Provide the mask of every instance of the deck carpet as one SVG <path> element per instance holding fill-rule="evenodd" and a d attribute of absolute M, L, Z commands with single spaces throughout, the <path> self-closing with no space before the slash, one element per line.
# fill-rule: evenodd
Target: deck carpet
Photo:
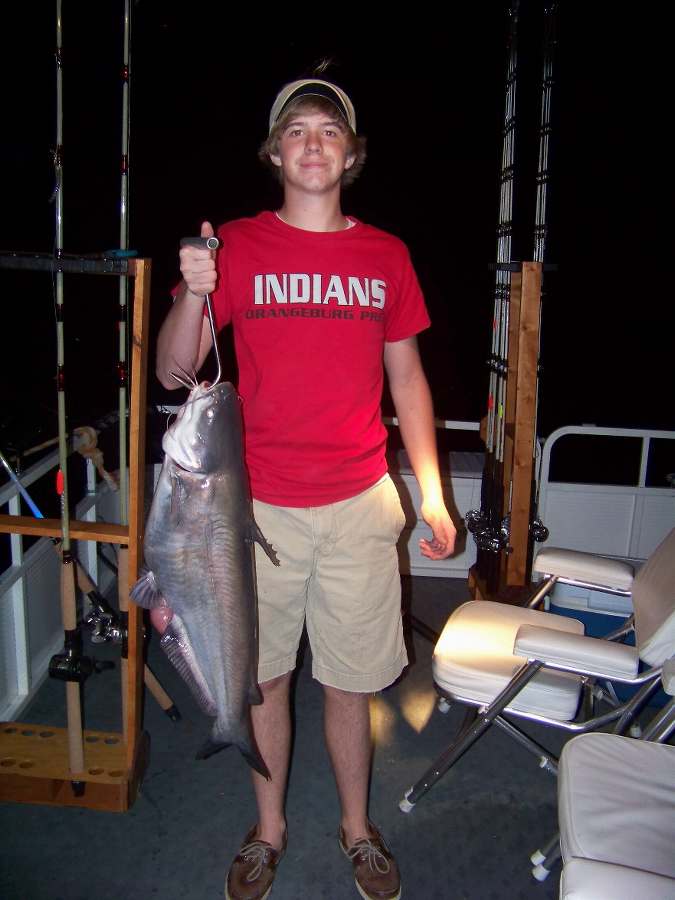
<path fill-rule="evenodd" d="M 125 814 L 18 804 L 0 804 L 0 896 L 5 900 L 145 900 L 208 900 L 222 895 L 225 872 L 255 814 L 246 765 L 236 751 L 228 750 L 200 763 L 193 756 L 210 727 L 153 640 L 149 656 L 151 666 L 182 712 L 182 721 L 174 725 L 151 698 L 146 699 L 145 727 L 151 736 L 151 761 L 136 804 Z M 498 730 L 491 730 L 407 816 L 398 811 L 398 800 L 444 747 L 462 718 L 462 710 L 453 708 L 444 716 L 435 709 L 430 664 L 432 645 L 410 633 L 412 663 L 399 682 L 373 700 L 374 754 L 370 812 L 395 853 L 402 873 L 403 897 L 412 900 L 546 900 L 557 897 L 558 871 L 541 885 L 531 878 L 528 856 L 556 830 L 556 779 L 538 769 L 535 759 Z M 294 707 L 295 741 L 287 804 L 289 846 L 272 891 L 272 900 L 345 900 L 357 897 L 350 869 L 336 842 L 338 803 L 322 735 L 322 693 L 312 676 L 308 650 L 297 673 Z M 465 582 L 420 577 L 407 582 L 408 603 L 415 615 L 438 630 L 451 610 L 467 597 Z M 119 730 L 118 674 L 107 672 L 93 677 L 86 686 L 86 728 Z M 47 725 L 64 725 L 63 685 L 48 680 L 20 720 Z M 92 648 L 99 657 L 115 658 L 114 648 Z M 555 752 L 563 741 L 557 733 L 547 740 Z"/>

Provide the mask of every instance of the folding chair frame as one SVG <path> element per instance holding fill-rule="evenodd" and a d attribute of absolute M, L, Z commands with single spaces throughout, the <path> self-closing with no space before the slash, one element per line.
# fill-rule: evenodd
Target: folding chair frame
<path fill-rule="evenodd" d="M 451 693 L 436 685 L 437 692 L 448 702 L 458 701 L 477 708 L 478 714 L 470 725 L 461 729 L 454 741 L 414 785 L 406 791 L 398 806 L 404 812 L 409 813 L 416 804 L 483 734 L 493 724 L 497 725 L 538 758 L 541 766 L 552 774 L 557 774 L 557 757 L 549 752 L 504 716 L 504 714 L 554 727 L 576 734 L 597 730 L 617 721 L 616 733 L 623 733 L 650 697 L 659 688 L 661 667 L 654 667 L 631 679 L 621 678 L 599 671 L 594 671 L 553 664 L 535 659 L 528 659 L 494 700 L 488 705 Z M 583 688 L 588 692 L 597 690 L 596 678 L 641 687 L 629 701 L 603 714 L 581 721 L 563 721 L 511 708 L 510 703 L 542 668 L 575 674 L 581 677 Z M 624 626 L 610 636 L 622 636 L 629 630 Z"/>

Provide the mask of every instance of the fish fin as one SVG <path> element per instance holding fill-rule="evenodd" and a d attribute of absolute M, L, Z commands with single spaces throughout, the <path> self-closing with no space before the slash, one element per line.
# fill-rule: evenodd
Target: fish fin
<path fill-rule="evenodd" d="M 252 741 L 247 733 L 226 742 L 218 737 L 218 722 L 214 724 L 212 733 L 196 754 L 196 759 L 206 759 L 218 752 L 233 745 L 237 746 L 240 751 L 250 766 L 267 780 L 271 780 L 271 776 L 259 752 Z"/>
<path fill-rule="evenodd" d="M 130 594 L 131 599 L 138 605 L 147 609 L 168 605 L 165 599 L 161 593 L 156 582 L 154 573 L 145 567 L 143 567 L 139 578 L 131 589 Z"/>
<path fill-rule="evenodd" d="M 260 755 L 257 750 L 248 749 L 243 747 L 239 747 L 242 754 L 250 766 L 269 782 L 271 779 L 271 775 Z"/>
<path fill-rule="evenodd" d="M 218 752 L 231 746 L 231 742 L 221 742 L 213 741 L 212 738 L 208 738 L 197 752 L 195 758 L 198 760 L 206 759 Z"/>
<path fill-rule="evenodd" d="M 265 538 L 255 520 L 251 520 L 250 541 L 258 543 L 275 566 L 279 566 L 280 562 L 274 549 Z"/>
<path fill-rule="evenodd" d="M 206 679 L 196 659 L 189 635 L 182 619 L 175 613 L 172 621 L 167 627 L 160 641 L 160 645 L 176 670 L 187 685 L 201 710 L 207 715 L 215 717 L 217 713 L 217 707 Z"/>
<path fill-rule="evenodd" d="M 248 696 L 248 701 L 250 705 L 259 705 L 263 703 L 263 698 L 259 686 L 254 680 L 249 687 Z"/>

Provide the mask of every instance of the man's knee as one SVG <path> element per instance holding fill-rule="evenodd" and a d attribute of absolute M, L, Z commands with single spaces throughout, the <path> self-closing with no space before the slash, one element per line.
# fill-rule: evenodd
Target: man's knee
<path fill-rule="evenodd" d="M 351 707 L 358 706 L 369 706 L 371 693 L 348 691 L 328 685 L 323 685 L 325 701 L 328 703 L 333 703 Z"/>
<path fill-rule="evenodd" d="M 276 696 L 287 693 L 289 688 L 292 672 L 288 672 L 280 676 L 275 677 L 267 681 L 259 683 L 259 686 L 263 695 L 263 698 Z"/>

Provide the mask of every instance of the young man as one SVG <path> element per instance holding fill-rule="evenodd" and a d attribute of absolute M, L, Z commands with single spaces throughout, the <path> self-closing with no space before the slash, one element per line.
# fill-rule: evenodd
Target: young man
<path fill-rule="evenodd" d="M 217 253 L 188 246 L 180 251 L 183 282 L 159 336 L 157 374 L 164 387 L 178 387 L 170 371 L 199 369 L 212 345 L 209 327 L 203 315 L 203 294 L 211 292 L 218 328 L 233 324 L 255 518 L 282 563 L 278 568 L 256 552 L 259 604 L 259 680 L 265 702 L 251 709 L 255 738 L 272 780 L 252 774 L 259 814 L 228 874 L 225 893 L 229 900 L 260 900 L 267 897 L 287 840 L 284 804 L 290 749 L 289 684 L 304 623 L 307 627 L 313 656 L 313 675 L 324 685 L 326 741 L 341 803 L 340 846 L 353 863 L 357 889 L 362 897 L 394 900 L 401 895 L 397 863 L 367 815 L 370 752 L 369 695 L 391 684 L 406 666 L 396 545 L 405 520 L 384 460 L 386 435 L 380 414 L 384 364 L 407 452 L 423 493 L 422 513 L 434 536 L 421 542 L 422 553 L 433 560 L 447 557 L 454 549 L 455 529 L 444 505 L 438 469 L 432 403 L 414 337 L 430 323 L 406 247 L 398 239 L 341 213 L 341 187 L 364 164 L 364 140 L 357 138 L 354 109 L 348 96 L 334 84 L 316 79 L 296 81 L 281 90 L 270 113 L 270 135 L 260 152 L 278 174 L 285 194 L 280 210 L 225 224 L 217 231 L 222 244 Z M 214 234 L 206 221 L 201 236 Z"/>

